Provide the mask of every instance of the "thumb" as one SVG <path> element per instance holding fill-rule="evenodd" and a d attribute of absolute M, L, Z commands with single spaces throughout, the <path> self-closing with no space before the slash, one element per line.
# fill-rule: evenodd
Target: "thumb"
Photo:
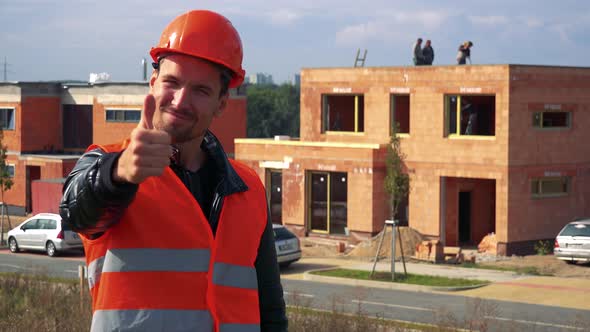
<path fill-rule="evenodd" d="M 153 129 L 153 119 L 155 111 L 156 106 L 155 99 L 153 95 L 149 94 L 144 98 L 144 104 L 142 112 L 140 121 L 138 127 L 145 129 Z"/>

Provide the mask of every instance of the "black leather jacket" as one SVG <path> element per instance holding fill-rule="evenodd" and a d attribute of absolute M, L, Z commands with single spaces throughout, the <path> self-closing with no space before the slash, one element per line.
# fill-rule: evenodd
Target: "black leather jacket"
<path fill-rule="evenodd" d="M 134 198 L 138 185 L 128 183 L 122 184 L 113 183 L 111 177 L 113 166 L 121 153 L 106 153 L 98 148 L 86 153 L 80 158 L 64 184 L 60 212 L 63 222 L 76 231 L 96 239 L 111 226 L 119 221 L 124 211 Z M 287 319 L 274 242 L 274 235 L 269 215 L 266 227 L 261 239 L 255 264 L 257 274 L 261 324 L 261 331 L 287 331 Z M 207 132 L 201 147 L 215 163 L 219 181 L 215 187 L 209 219 L 213 232 L 215 233 L 224 197 L 248 189 L 230 164 L 219 142 L 212 133 Z M 183 176 L 179 176 L 185 185 L 190 186 L 190 180 Z"/>

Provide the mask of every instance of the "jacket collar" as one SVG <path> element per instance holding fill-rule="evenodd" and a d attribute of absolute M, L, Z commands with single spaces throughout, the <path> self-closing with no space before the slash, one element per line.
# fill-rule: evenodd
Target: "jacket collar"
<path fill-rule="evenodd" d="M 221 144 L 214 134 L 208 130 L 205 135 L 201 144 L 201 149 L 206 152 L 215 164 L 217 170 L 217 174 L 219 179 L 219 183 L 216 191 L 222 196 L 226 196 L 235 193 L 248 191 L 248 187 L 240 177 L 230 163 L 224 150 Z"/>

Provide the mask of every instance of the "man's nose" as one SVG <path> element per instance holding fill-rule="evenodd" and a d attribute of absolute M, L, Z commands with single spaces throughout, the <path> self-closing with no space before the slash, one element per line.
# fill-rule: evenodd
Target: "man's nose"
<path fill-rule="evenodd" d="M 187 87 L 183 87 L 175 91 L 174 96 L 173 105 L 180 108 L 181 107 L 186 106 L 190 104 L 190 94 L 189 89 L 185 88 Z"/>

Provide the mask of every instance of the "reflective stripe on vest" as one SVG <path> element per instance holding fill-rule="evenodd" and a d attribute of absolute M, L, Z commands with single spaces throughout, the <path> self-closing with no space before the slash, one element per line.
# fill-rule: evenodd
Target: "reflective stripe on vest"
<path fill-rule="evenodd" d="M 103 256 L 96 259 L 89 264 L 87 268 L 88 279 L 89 289 L 91 289 L 100 281 L 100 277 L 103 269 L 104 260 L 104 256 Z"/>
<path fill-rule="evenodd" d="M 208 310 L 144 310 L 96 310 L 93 315 L 91 332 L 120 331 L 156 332 L 165 331 L 206 331 L 208 332 L 213 330 L 213 320 Z M 256 331 L 254 330 L 232 330 L 226 331 Z"/>
<path fill-rule="evenodd" d="M 250 289 L 258 289 L 257 276 L 255 268 L 224 263 L 215 263 L 213 269 L 213 283 L 217 285 Z"/>
<path fill-rule="evenodd" d="M 210 253 L 210 249 L 168 249 L 146 248 L 138 249 L 112 249 L 108 250 L 105 257 L 101 257 L 95 260 L 88 265 L 88 281 L 91 289 L 99 280 L 103 272 L 130 272 L 153 271 L 197 272 L 207 272 L 209 267 Z"/>
<path fill-rule="evenodd" d="M 219 332 L 260 332 L 260 326 L 257 324 L 220 324 Z"/>

